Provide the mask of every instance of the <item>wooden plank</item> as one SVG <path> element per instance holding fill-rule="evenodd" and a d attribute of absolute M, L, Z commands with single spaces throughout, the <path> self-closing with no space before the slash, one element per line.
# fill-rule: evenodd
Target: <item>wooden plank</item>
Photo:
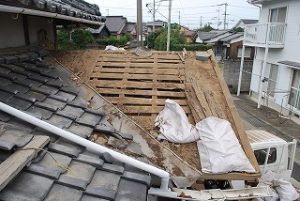
<path fill-rule="evenodd" d="M 139 74 L 151 74 L 153 73 L 153 69 L 152 68 L 148 69 L 138 68 L 132 68 L 126 69 L 124 64 L 124 68 L 101 68 L 101 71 L 99 67 L 95 67 L 94 72 L 109 73 L 122 73 Z M 184 74 L 184 69 L 156 69 L 156 73 L 160 75 L 175 75 Z"/>
<path fill-rule="evenodd" d="M 144 98 L 128 97 L 124 97 L 122 101 L 124 105 L 132 104 L 133 105 L 151 105 L 153 101 L 155 105 L 159 106 L 163 106 L 165 103 L 165 99 L 157 99 L 154 101 L 150 98 Z M 173 100 L 179 104 L 184 106 L 188 106 L 187 100 L 183 99 L 175 99 L 175 98 L 171 100 Z M 106 99 L 107 99 L 112 102 L 112 103 L 117 104 L 119 100 L 118 101 L 118 97 L 106 97 Z"/>
<path fill-rule="evenodd" d="M 118 82 L 120 81 L 101 80 L 92 80 L 93 85 L 98 87 L 99 88 L 121 88 L 121 87 L 129 89 L 129 88 L 136 89 L 150 89 L 154 88 L 168 90 L 184 90 L 185 88 L 184 84 L 176 83 L 171 83 L 159 82 L 155 83 L 148 81 L 150 82 L 146 82 L 126 81 L 124 83 Z"/>
<path fill-rule="evenodd" d="M 126 65 L 127 64 L 123 63 L 127 61 L 117 62 L 115 61 L 111 62 L 97 61 L 97 64 L 101 64 L 104 67 L 126 67 Z M 161 64 L 157 64 L 157 68 L 172 69 L 177 69 L 178 67 L 183 69 L 184 67 L 182 63 L 176 64 L 169 64 L 159 63 Z M 138 67 L 149 68 L 153 68 L 154 64 L 155 63 L 131 63 L 130 62 L 129 67 Z"/>
<path fill-rule="evenodd" d="M 164 106 L 133 106 L 129 106 L 125 105 L 122 107 L 122 111 L 126 114 L 132 114 L 130 113 L 139 114 L 157 114 L 161 111 L 163 110 Z M 186 114 L 190 114 L 191 112 L 188 106 L 182 106 L 182 107 Z"/>
<path fill-rule="evenodd" d="M 181 98 L 185 98 L 185 92 L 173 92 L 161 91 L 143 90 L 126 90 L 116 89 L 98 88 L 97 86 L 96 90 L 101 94 L 117 94 L 115 95 L 124 94 L 131 95 L 146 96 L 150 96 L 154 95 L 162 97 L 167 97 L 171 98 L 174 97 Z"/>
<path fill-rule="evenodd" d="M 91 74 L 90 78 L 101 78 L 120 79 L 127 79 L 146 80 L 151 80 L 155 79 L 157 80 L 174 81 L 179 81 L 185 78 L 183 77 L 185 76 L 171 75 L 160 75 L 142 74 L 129 74 L 111 73 L 105 73 L 97 72 L 92 74 Z"/>
<path fill-rule="evenodd" d="M 0 164 L 0 191 L 5 188 L 10 181 L 35 157 L 39 151 L 39 149 L 43 148 L 48 142 L 49 144 L 50 138 L 47 136 L 34 136 L 32 140 L 22 149 L 18 150 L 14 153 L 7 159 Z"/>
<path fill-rule="evenodd" d="M 210 56 L 210 60 L 217 76 L 222 90 L 227 103 L 229 107 L 229 110 L 232 116 L 233 122 L 233 128 L 235 128 L 238 133 L 238 135 L 237 136 L 245 152 L 251 163 L 255 169 L 259 174 L 260 170 L 260 169 L 251 147 L 248 139 L 244 129 L 243 124 L 240 117 L 239 116 L 232 99 L 228 88 L 226 83 L 223 77 L 222 76 L 217 64 L 213 51 L 209 51 Z"/>

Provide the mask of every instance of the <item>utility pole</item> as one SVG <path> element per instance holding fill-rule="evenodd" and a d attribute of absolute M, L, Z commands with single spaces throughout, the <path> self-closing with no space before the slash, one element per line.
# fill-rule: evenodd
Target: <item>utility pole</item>
<path fill-rule="evenodd" d="M 169 0 L 169 11 L 168 22 L 168 26 L 167 41 L 167 51 L 170 51 L 170 44 L 171 30 L 171 16 L 172 4 L 172 0 Z"/>
<path fill-rule="evenodd" d="M 155 5 L 155 0 L 153 0 L 153 12 L 152 10 L 153 14 L 152 12 L 153 16 L 153 33 L 155 30 L 155 12 L 156 12 L 155 8 L 156 10 Z"/>
<path fill-rule="evenodd" d="M 200 28 L 202 28 L 203 24 L 202 18 L 204 17 L 200 16 Z"/>
<path fill-rule="evenodd" d="M 107 9 L 107 16 L 109 16 L 109 9 Z"/>
<path fill-rule="evenodd" d="M 142 37 L 143 32 L 142 17 L 142 0 L 137 0 L 137 45 L 138 47 L 142 47 L 143 45 L 143 35 Z"/>
<path fill-rule="evenodd" d="M 228 4 L 226 3 L 224 4 L 225 8 L 224 19 L 224 31 L 226 29 L 227 19 L 227 14 L 228 16 L 227 12 L 227 8 Z"/>
<path fill-rule="evenodd" d="M 220 8 L 217 9 L 218 15 L 218 19 L 216 20 L 218 20 L 217 24 L 217 28 L 219 31 L 220 21 Z"/>
<path fill-rule="evenodd" d="M 181 15 L 180 10 L 178 11 L 179 15 L 179 25 L 181 25 Z"/>

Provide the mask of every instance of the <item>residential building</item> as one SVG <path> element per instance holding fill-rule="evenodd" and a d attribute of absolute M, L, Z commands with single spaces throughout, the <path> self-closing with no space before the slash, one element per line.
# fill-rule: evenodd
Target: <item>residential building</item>
<path fill-rule="evenodd" d="M 195 31 L 194 33 L 194 31 L 189 29 L 189 28 L 182 26 L 180 28 L 180 32 L 183 33 L 186 39 L 186 43 L 191 44 L 189 43 L 193 43 L 193 39 Z"/>
<path fill-rule="evenodd" d="M 118 36 L 122 35 L 124 33 L 124 29 L 126 26 L 127 22 L 127 18 L 122 16 L 106 16 L 106 21 L 105 23 L 109 31 L 110 31 L 111 35 Z"/>
<path fill-rule="evenodd" d="M 123 28 L 123 33 L 130 35 L 132 38 L 136 38 L 137 34 L 136 23 L 134 22 L 127 22 L 127 23 L 124 29 Z"/>
<path fill-rule="evenodd" d="M 247 25 L 249 25 L 258 23 L 258 20 L 254 19 L 240 19 L 236 25 L 235 24 L 234 28 L 238 28 L 239 27 L 244 29 Z"/>
<path fill-rule="evenodd" d="M 261 6 L 259 23 L 254 25 L 246 26 L 245 31 L 245 36 L 244 47 L 255 47 L 256 53 L 254 60 L 251 82 L 251 96 L 258 100 L 258 107 L 260 107 L 263 102 L 268 103 L 268 105 L 278 110 L 284 110 L 289 113 L 300 114 L 300 56 L 298 51 L 300 44 L 300 26 L 299 22 L 300 16 L 300 1 L 296 0 L 284 0 L 280 1 L 274 0 L 250 0 L 249 2 L 253 4 L 257 4 Z M 241 69 L 243 69 L 243 58 L 241 64 Z M 242 76 L 240 76 L 240 84 L 242 81 Z"/>
<path fill-rule="evenodd" d="M 148 33 L 153 32 L 153 24 L 156 31 L 157 30 L 163 28 L 167 26 L 167 22 L 161 20 L 157 20 L 153 23 L 154 22 L 148 22 L 144 24 L 144 31 L 146 31 Z"/>
<path fill-rule="evenodd" d="M 102 39 L 111 35 L 110 32 L 107 27 L 106 24 L 103 23 L 100 27 L 95 29 L 96 28 L 90 28 L 90 27 L 85 30 L 87 30 L 91 32 L 94 37 L 94 38 L 98 39 Z"/>
<path fill-rule="evenodd" d="M 33 1 L 27 0 L 25 1 L 0 1 L 1 5 L 0 12 L 0 22 L 1 26 L 0 37 L 0 48 L 15 47 L 30 45 L 38 45 L 50 49 L 56 49 L 56 26 L 81 23 L 89 26 L 93 25 L 96 26 L 100 26 L 103 19 L 99 10 L 98 6 L 89 4 L 81 0 L 79 4 L 74 4 L 74 2 L 68 1 Z"/>

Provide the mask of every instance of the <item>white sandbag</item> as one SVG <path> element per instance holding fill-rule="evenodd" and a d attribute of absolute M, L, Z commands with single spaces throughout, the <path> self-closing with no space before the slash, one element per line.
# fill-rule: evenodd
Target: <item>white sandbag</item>
<path fill-rule="evenodd" d="M 171 142 L 176 143 L 186 143 L 193 142 L 199 140 L 199 135 L 195 127 L 189 123 L 188 119 L 183 109 L 176 102 L 169 99 L 168 98 L 165 102 L 165 106 L 163 110 L 159 113 L 155 120 L 155 126 L 159 127 L 160 132 L 159 139 L 165 139 Z"/>
<path fill-rule="evenodd" d="M 286 181 L 282 179 L 278 179 L 280 180 L 275 180 L 273 181 L 273 185 L 280 199 L 280 200 L 285 201 L 293 201 L 298 199 L 299 197 L 299 195 L 296 190 L 289 181 Z"/>
<path fill-rule="evenodd" d="M 125 49 L 123 48 L 119 48 L 111 45 L 107 45 L 109 46 L 106 46 L 105 51 L 125 51 Z"/>
<path fill-rule="evenodd" d="M 200 139 L 197 143 L 198 148 L 200 156 L 202 171 L 208 173 L 226 173 L 234 171 L 243 172 L 255 172 L 255 170 L 250 163 L 243 150 L 229 122 L 225 120 L 214 117 L 209 117 L 196 124 L 196 127 L 200 135 Z"/>

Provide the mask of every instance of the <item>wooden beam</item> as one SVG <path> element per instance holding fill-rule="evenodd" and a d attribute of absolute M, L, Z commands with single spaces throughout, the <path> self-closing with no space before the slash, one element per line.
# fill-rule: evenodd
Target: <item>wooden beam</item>
<path fill-rule="evenodd" d="M 26 47 L 28 45 L 30 45 L 30 40 L 28 26 L 28 16 L 26 15 L 22 15 L 23 20 L 23 24 L 24 38 Z"/>
<path fill-rule="evenodd" d="M 21 172 L 24 167 L 36 156 L 40 149 L 50 142 L 50 138 L 47 136 L 34 136 L 32 140 L 22 149 L 18 150 L 14 153 L 7 159 L 0 164 L 0 191 L 5 188 L 10 181 L 20 172 Z"/>

